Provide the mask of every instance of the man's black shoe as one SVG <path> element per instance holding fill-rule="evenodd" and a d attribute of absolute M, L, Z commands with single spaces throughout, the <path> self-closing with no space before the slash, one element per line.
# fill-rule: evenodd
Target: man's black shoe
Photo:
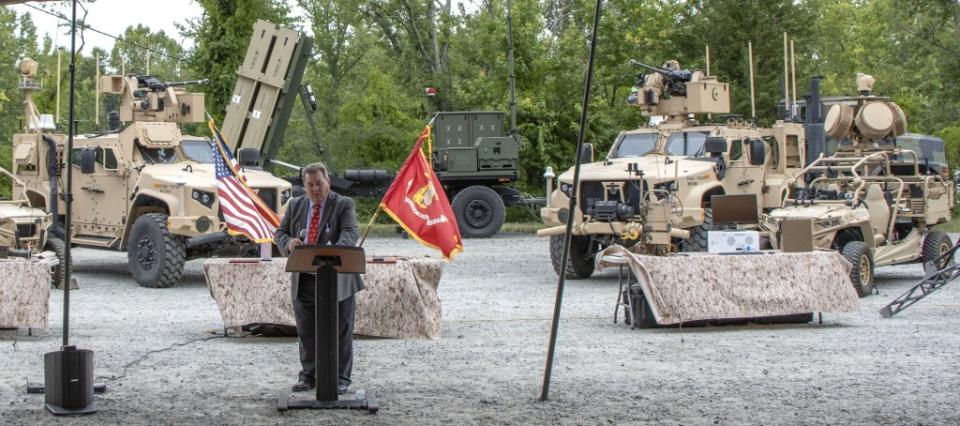
<path fill-rule="evenodd" d="M 310 390 L 314 388 L 315 386 L 314 384 L 301 380 L 296 383 L 296 384 L 292 386 L 292 391 L 295 392 L 302 392 Z"/>
<path fill-rule="evenodd" d="M 341 395 L 346 394 L 348 391 L 349 385 L 347 384 L 339 384 L 338 387 L 338 394 Z"/>

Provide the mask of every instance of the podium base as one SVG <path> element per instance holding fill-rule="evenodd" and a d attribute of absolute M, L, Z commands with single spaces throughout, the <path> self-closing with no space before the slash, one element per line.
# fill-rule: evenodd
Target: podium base
<path fill-rule="evenodd" d="M 369 414 L 374 414 L 379 411 L 379 407 L 372 391 L 366 391 L 361 389 L 354 392 L 352 397 L 344 398 L 336 400 L 324 401 L 313 399 L 301 399 L 291 398 L 288 394 L 283 393 L 278 396 L 277 403 L 277 407 L 278 411 L 284 411 L 292 409 L 348 409 L 367 410 Z"/>

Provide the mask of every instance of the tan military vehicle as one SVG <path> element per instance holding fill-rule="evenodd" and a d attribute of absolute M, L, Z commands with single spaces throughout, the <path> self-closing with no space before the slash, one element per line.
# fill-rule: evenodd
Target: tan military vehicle
<path fill-rule="evenodd" d="M 640 108 L 643 116 L 663 119 L 658 124 L 621 132 L 602 161 L 593 162 L 591 149 L 586 155 L 588 163 L 582 165 L 570 255 L 567 265 L 560 265 L 573 176 L 573 168 L 557 177 L 558 186 L 540 213 L 544 223 L 551 226 L 537 232 L 539 236 L 550 236 L 551 259 L 556 272 L 566 271 L 567 277 L 576 279 L 590 277 L 594 268 L 594 256 L 600 249 L 613 244 L 623 245 L 636 252 L 661 255 L 680 250 L 706 251 L 707 230 L 712 220 L 712 197 L 753 193 L 752 203 L 757 213 L 782 206 L 785 185 L 802 170 L 804 155 L 804 127 L 799 123 L 780 121 L 768 129 L 739 121 L 714 124 L 694 120 L 695 114 L 728 114 L 730 110 L 729 85 L 699 71 L 681 70 L 677 61 L 669 61 L 661 68 L 644 66 L 650 69 L 627 102 Z M 737 225 L 743 228 L 759 227 L 757 223 Z"/>
<path fill-rule="evenodd" d="M 120 96 L 120 112 L 112 117 L 109 132 L 75 137 L 73 152 L 65 154 L 66 137 L 62 134 L 28 132 L 14 135 L 14 174 L 24 182 L 23 188 L 15 191 L 14 196 L 26 198 L 31 205 L 62 214 L 65 206 L 63 193 L 54 188 L 63 188 L 67 167 L 74 167 L 72 243 L 79 246 L 127 251 L 130 272 L 140 285 L 148 287 L 169 287 L 177 282 L 186 260 L 210 256 L 220 251 L 241 251 L 255 248 L 246 239 L 227 235 L 219 206 L 212 147 L 206 136 L 189 136 L 181 133 L 179 124 L 204 122 L 204 96 L 200 93 L 187 93 L 179 83 L 164 83 L 152 77 L 103 76 L 99 86 L 100 93 Z M 247 168 L 248 183 L 272 209 L 281 210 L 291 195 L 290 184 L 265 172 Z M 121 121 L 130 123 L 123 128 Z"/>
<path fill-rule="evenodd" d="M 897 145 L 896 138 L 906 132 L 906 118 L 900 107 L 886 98 L 871 96 L 873 77 L 862 75 L 858 79 L 860 95 L 845 103 L 833 105 L 828 112 L 824 124 L 827 135 L 840 141 L 834 154 L 816 159 L 791 183 L 792 191 L 785 199 L 784 207 L 770 212 L 763 220 L 763 227 L 779 236 L 773 240 L 776 247 L 804 238 L 812 240 L 812 247 L 838 250 L 853 266 L 850 277 L 855 288 L 862 297 L 873 289 L 875 267 L 916 261 L 931 262 L 953 247 L 946 233 L 932 230 L 932 226 L 950 221 L 954 203 L 953 184 L 933 169 L 921 163 L 917 152 Z M 952 260 L 944 258 L 936 267 L 941 270 Z"/>

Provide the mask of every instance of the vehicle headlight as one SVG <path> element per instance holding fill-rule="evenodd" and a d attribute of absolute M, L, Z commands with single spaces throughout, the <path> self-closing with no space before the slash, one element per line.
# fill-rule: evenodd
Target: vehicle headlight
<path fill-rule="evenodd" d="M 292 189 L 288 189 L 281 192 L 281 196 L 280 205 L 282 205 L 286 203 L 292 196 Z"/>
<path fill-rule="evenodd" d="M 563 193 L 568 197 L 572 197 L 573 193 L 573 185 L 565 182 L 561 182 L 559 186 L 561 192 Z"/>
<path fill-rule="evenodd" d="M 193 189 L 191 195 L 193 199 L 208 208 L 211 208 L 214 201 L 215 201 L 215 197 L 213 193 L 201 190 Z"/>

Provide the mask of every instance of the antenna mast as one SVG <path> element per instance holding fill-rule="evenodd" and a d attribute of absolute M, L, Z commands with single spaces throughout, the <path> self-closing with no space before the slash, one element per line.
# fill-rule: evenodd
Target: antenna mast
<path fill-rule="evenodd" d="M 514 56 L 513 52 L 512 27 L 512 4 L 511 0 L 507 0 L 508 41 L 508 64 L 510 99 L 510 135 L 519 143 L 518 131 L 516 123 L 516 109 L 515 86 Z"/>

